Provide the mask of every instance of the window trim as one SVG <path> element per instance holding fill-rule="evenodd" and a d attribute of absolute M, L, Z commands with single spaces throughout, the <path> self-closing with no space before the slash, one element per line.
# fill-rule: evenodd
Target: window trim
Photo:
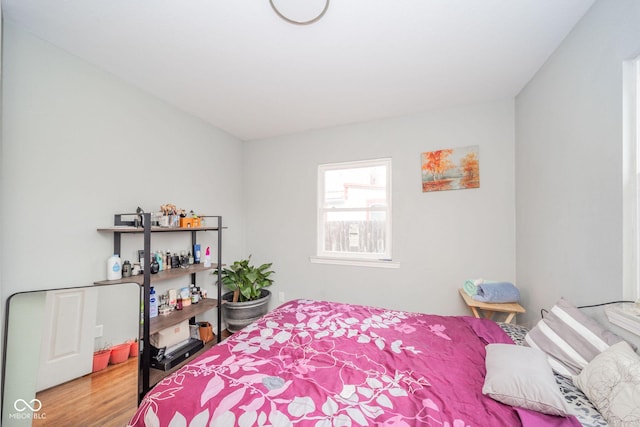
<path fill-rule="evenodd" d="M 309 258 L 312 263 L 366 266 L 397 268 L 399 264 L 393 263 L 391 258 L 392 252 L 392 158 L 377 158 L 375 159 L 318 164 L 317 181 L 316 232 L 316 255 Z M 375 166 L 386 166 L 386 208 L 382 210 L 386 213 L 385 242 L 385 254 L 341 253 L 324 251 L 323 245 L 324 237 L 324 223 L 322 219 L 324 213 L 335 208 L 327 209 L 323 207 L 325 191 L 325 173 L 332 170 L 351 169 L 362 167 L 371 167 Z"/>
<path fill-rule="evenodd" d="M 340 258 L 320 256 L 310 256 L 309 259 L 311 263 L 318 264 L 324 264 L 341 265 L 363 267 L 388 268 L 400 268 L 400 263 L 391 260 L 379 259 L 368 259 L 346 258 Z"/>
<path fill-rule="evenodd" d="M 622 163 L 623 193 L 623 298 L 630 300 L 640 300 L 640 211 L 639 206 L 640 198 L 638 194 L 640 190 L 640 161 L 639 157 L 640 135 L 639 129 L 640 123 L 639 117 L 640 113 L 640 57 L 623 62 L 623 159 Z"/>

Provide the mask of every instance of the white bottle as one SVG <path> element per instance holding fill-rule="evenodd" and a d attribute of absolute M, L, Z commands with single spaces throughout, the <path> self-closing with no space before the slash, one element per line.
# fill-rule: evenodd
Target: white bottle
<path fill-rule="evenodd" d="M 121 260 L 118 254 L 115 254 L 108 258 L 107 265 L 107 280 L 120 280 L 122 277 L 122 265 Z"/>
<path fill-rule="evenodd" d="M 204 261 L 204 267 L 207 268 L 211 267 L 211 260 L 210 247 L 207 247 L 206 249 Z"/>
<path fill-rule="evenodd" d="M 150 307 L 149 305 L 150 311 L 150 315 L 149 313 L 150 318 L 157 317 L 158 315 L 158 304 L 154 287 L 151 287 L 150 290 Z"/>

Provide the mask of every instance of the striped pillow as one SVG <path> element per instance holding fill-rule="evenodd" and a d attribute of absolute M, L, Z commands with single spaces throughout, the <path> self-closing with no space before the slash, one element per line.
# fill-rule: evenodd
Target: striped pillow
<path fill-rule="evenodd" d="M 539 321 L 537 325 L 529 331 L 525 337 L 525 344 L 543 351 L 547 354 L 549 362 L 554 371 L 563 376 L 570 376 L 579 374 L 594 357 L 611 345 L 624 340 L 618 336 L 604 328 L 567 301 L 561 298 L 545 317 Z"/>

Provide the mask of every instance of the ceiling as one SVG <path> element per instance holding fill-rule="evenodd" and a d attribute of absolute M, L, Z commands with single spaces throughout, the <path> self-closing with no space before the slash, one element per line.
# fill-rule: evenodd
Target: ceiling
<path fill-rule="evenodd" d="M 278 17 L 266 0 L 2 0 L 3 17 L 18 23 L 41 38 L 117 76 L 131 84 L 243 140 L 254 140 L 315 129 L 416 113 L 432 109 L 515 97 L 594 2 L 590 0 L 332 0 L 324 17 L 309 26 L 293 25 Z M 294 9 L 302 0 L 273 0 L 286 13 L 293 12 L 294 19 L 307 19 L 322 8 L 325 0 L 305 0 L 310 11 Z"/>

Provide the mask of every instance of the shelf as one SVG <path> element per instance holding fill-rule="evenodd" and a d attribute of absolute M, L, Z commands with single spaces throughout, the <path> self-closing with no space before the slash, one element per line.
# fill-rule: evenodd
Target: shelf
<path fill-rule="evenodd" d="M 150 368 L 150 386 L 152 386 L 163 380 L 166 377 L 192 361 L 197 357 L 209 349 L 215 344 L 215 339 L 203 345 L 204 347 L 193 354 L 191 356 L 172 368 L 168 370 L 163 370 L 154 368 Z"/>
<path fill-rule="evenodd" d="M 209 298 L 201 299 L 197 304 L 192 304 L 183 308 L 182 310 L 175 310 L 166 315 L 159 315 L 150 319 L 149 328 L 149 335 L 153 334 L 163 329 L 170 327 L 195 316 L 217 307 L 217 299 Z"/>
<path fill-rule="evenodd" d="M 209 267 L 204 267 L 204 264 L 193 264 L 188 268 L 174 268 L 161 271 L 155 274 L 151 274 L 151 283 L 155 283 L 160 281 L 169 280 L 204 271 L 210 270 L 214 270 L 217 268 L 217 264 L 213 264 Z M 143 286 L 144 281 L 144 277 L 143 273 L 138 275 L 124 278 L 117 280 L 106 280 L 93 282 L 98 285 L 129 283 L 136 283 Z"/>
<path fill-rule="evenodd" d="M 151 227 L 150 231 L 153 233 L 158 232 L 186 232 L 209 231 L 217 231 L 220 229 L 217 227 L 209 227 L 206 226 L 202 227 L 194 227 L 190 228 L 180 227 Z M 144 227 L 124 226 L 113 226 L 115 227 L 99 228 L 96 231 L 103 232 L 134 233 L 144 233 Z"/>
<path fill-rule="evenodd" d="M 138 404 L 152 386 L 193 358 L 193 356 L 179 365 L 168 371 L 159 370 L 151 368 L 151 356 L 150 345 L 144 345 L 149 342 L 150 335 L 208 311 L 217 308 L 217 329 L 218 335 L 215 341 L 219 342 L 221 334 L 221 310 L 219 310 L 219 301 L 221 301 L 221 287 L 217 287 L 217 297 L 200 300 L 198 304 L 193 304 L 168 314 L 150 318 L 150 304 L 145 303 L 150 300 L 150 290 L 152 283 L 191 276 L 190 284 L 196 282 L 196 273 L 218 269 L 218 266 L 223 266 L 221 255 L 222 231 L 228 227 L 222 227 L 222 216 L 214 216 L 200 215 L 200 218 L 213 218 L 212 223 L 207 219 L 207 223 L 216 226 L 186 227 L 165 227 L 151 226 L 151 213 L 115 213 L 113 226 L 97 229 L 98 232 L 113 233 L 113 253 L 121 253 L 122 236 L 131 235 L 138 235 L 142 237 L 143 243 L 144 262 L 145 266 L 150 266 L 151 244 L 151 235 L 155 233 L 181 233 L 190 235 L 192 244 L 196 246 L 196 236 L 199 231 L 212 231 L 217 233 L 217 262 L 206 268 L 203 263 L 190 265 L 187 269 L 177 268 L 168 269 L 154 274 L 149 274 L 148 268 L 143 274 L 114 280 L 103 280 L 95 282 L 95 285 L 101 285 L 127 283 L 135 283 L 141 286 L 141 297 L 144 302 L 142 310 L 143 320 L 140 339 L 144 348 L 140 356 L 140 370 Z M 214 344 L 210 343 L 206 347 L 195 354 L 199 354 Z M 135 226 L 139 223 L 146 224 L 140 228 Z M 218 280 L 220 280 L 220 271 L 218 271 Z"/>

